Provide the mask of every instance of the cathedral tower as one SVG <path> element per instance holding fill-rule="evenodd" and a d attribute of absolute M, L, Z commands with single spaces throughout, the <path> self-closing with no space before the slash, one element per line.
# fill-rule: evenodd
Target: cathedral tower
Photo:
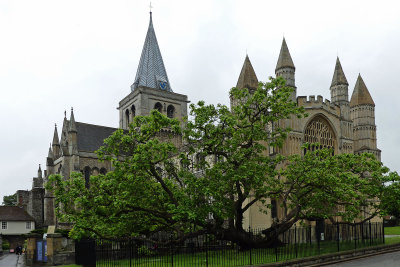
<path fill-rule="evenodd" d="M 348 83 L 339 59 L 337 56 L 333 77 L 330 88 L 331 95 L 331 99 L 332 103 L 338 105 L 340 108 L 340 130 L 341 134 L 340 141 L 339 145 L 341 150 L 346 153 L 353 153 L 353 124 L 350 118 L 350 109 L 348 97 Z"/>
<path fill-rule="evenodd" d="M 249 89 L 250 92 L 256 90 L 258 86 L 258 79 L 256 75 L 252 65 L 249 59 L 248 55 L 247 54 L 241 70 L 236 87 L 240 89 L 244 89 L 245 88 Z M 236 104 L 234 99 L 230 96 L 230 102 L 231 108 Z"/>
<path fill-rule="evenodd" d="M 376 136 L 375 113 L 375 104 L 360 74 L 359 74 L 351 99 L 350 103 L 351 113 L 351 118 L 353 122 L 354 142 L 354 153 L 359 153 L 366 152 L 373 153 L 379 161 L 380 159 L 380 151 L 377 147 Z"/>
<path fill-rule="evenodd" d="M 151 111 L 155 109 L 170 118 L 175 118 L 182 121 L 187 115 L 187 107 L 188 99 L 186 95 L 175 93 L 172 90 L 158 44 L 153 26 L 152 15 L 150 11 L 150 19 L 148 29 L 134 82 L 131 86 L 131 93 L 119 102 L 119 108 L 120 118 L 119 127 L 123 129 L 129 129 L 129 124 L 133 122 L 133 118 L 138 115 L 149 115 Z M 179 146 L 182 142 L 182 138 L 177 136 L 174 140 L 175 145 Z M 162 132 L 160 136 L 166 136 Z"/>
<path fill-rule="evenodd" d="M 291 100 L 295 102 L 296 102 L 297 92 L 296 93 L 295 78 L 295 67 L 288 48 L 284 37 L 283 39 L 280 52 L 275 71 L 276 77 L 280 77 L 279 76 L 283 77 L 286 81 L 286 85 L 292 87 L 294 90 L 291 96 Z"/>

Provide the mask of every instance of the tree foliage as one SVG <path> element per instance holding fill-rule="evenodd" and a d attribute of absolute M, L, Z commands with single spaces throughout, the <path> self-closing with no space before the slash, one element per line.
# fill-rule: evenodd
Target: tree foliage
<path fill-rule="evenodd" d="M 271 79 L 266 83 L 260 83 L 257 90 L 250 92 L 246 89 L 231 88 L 230 96 L 237 103 L 231 110 L 223 105 L 207 105 L 201 101 L 190 106 L 191 120 L 182 123 L 175 119 L 171 119 L 153 110 L 149 116 L 136 116 L 128 131 L 118 130 L 106 140 L 104 146 L 98 151 L 99 159 L 111 161 L 114 169 L 110 173 L 90 177 L 90 187 L 86 188 L 82 174 L 74 172 L 68 180 L 54 174 L 46 187 L 53 190 L 57 200 L 59 220 L 74 223 L 71 235 L 78 237 L 93 235 L 104 237 L 131 236 L 139 239 L 150 238 L 151 234 L 162 231 L 173 234 L 173 242 L 180 242 L 190 237 L 205 233 L 213 234 L 218 238 L 232 241 L 244 246 L 267 246 L 276 240 L 277 235 L 285 231 L 301 219 L 326 218 L 335 222 L 338 215 L 347 223 L 366 219 L 359 214 L 367 207 L 371 212 L 370 216 L 378 214 L 382 208 L 379 202 L 371 201 L 382 197 L 385 182 L 398 179 L 395 174 L 387 175 L 388 169 L 384 167 L 369 154 L 357 155 L 332 155 L 331 151 L 324 149 L 308 153 L 304 156 L 296 155 L 285 158 L 279 155 L 271 157 L 268 152 L 269 147 L 281 146 L 290 129 L 279 127 L 278 121 L 294 116 L 305 117 L 304 110 L 289 100 L 292 89 L 286 86 L 283 78 Z M 284 212 L 264 234 L 263 238 L 255 239 L 243 228 L 244 214 L 257 203 L 261 212 L 268 213 L 270 209 L 269 199 L 276 199 Z M 178 138 L 182 138 L 183 146 L 175 145 Z"/>
<path fill-rule="evenodd" d="M 6 196 L 3 196 L 3 200 L 2 205 L 7 206 L 16 206 L 17 204 L 17 197 L 16 192 L 15 194 Z"/>

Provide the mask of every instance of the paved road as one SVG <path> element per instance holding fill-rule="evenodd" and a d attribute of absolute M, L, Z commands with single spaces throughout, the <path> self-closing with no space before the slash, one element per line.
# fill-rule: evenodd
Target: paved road
<path fill-rule="evenodd" d="M 25 266 L 24 261 L 24 255 L 16 255 L 15 253 L 11 253 L 9 254 L 7 253 L 0 257 L 0 266 L 3 267 L 23 267 Z"/>
<path fill-rule="evenodd" d="M 391 252 L 393 253 L 388 253 L 370 257 L 350 261 L 336 264 L 332 265 L 328 265 L 325 267 L 376 267 L 374 266 L 383 267 L 399 267 L 400 265 L 400 252 Z"/>

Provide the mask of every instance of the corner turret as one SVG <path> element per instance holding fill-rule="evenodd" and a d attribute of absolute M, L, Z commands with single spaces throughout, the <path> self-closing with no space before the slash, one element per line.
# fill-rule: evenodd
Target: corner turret
<path fill-rule="evenodd" d="M 351 118 L 353 122 L 354 142 L 354 153 L 361 153 L 366 152 L 373 153 L 379 161 L 381 157 L 381 151 L 377 147 L 376 129 L 375 120 L 375 104 L 360 74 L 359 75 L 351 98 L 350 105 L 350 112 Z"/>
<path fill-rule="evenodd" d="M 275 71 L 276 77 L 280 77 L 279 76 L 283 77 L 286 81 L 286 85 L 293 88 L 294 90 L 291 96 L 291 100 L 295 102 L 297 94 L 296 90 L 295 81 L 295 67 L 288 48 L 284 37 L 283 39 L 280 52 Z"/>
<path fill-rule="evenodd" d="M 253 67 L 248 56 L 247 54 L 241 70 L 236 87 L 240 89 L 248 88 L 250 92 L 251 92 L 257 89 L 258 85 L 258 79 L 256 75 Z M 231 106 L 232 108 L 235 104 L 235 100 L 231 97 L 230 98 Z"/>

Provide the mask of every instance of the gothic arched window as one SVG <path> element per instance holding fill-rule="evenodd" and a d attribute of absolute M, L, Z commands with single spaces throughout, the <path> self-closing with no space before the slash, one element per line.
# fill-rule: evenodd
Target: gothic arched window
<path fill-rule="evenodd" d="M 172 118 L 174 117 L 175 109 L 173 105 L 169 105 L 167 108 L 167 117 Z"/>
<path fill-rule="evenodd" d="M 108 171 L 104 168 L 101 168 L 100 170 L 100 174 L 105 175 L 107 172 Z"/>
<path fill-rule="evenodd" d="M 84 169 L 85 186 L 87 188 L 89 188 L 89 183 L 90 179 L 91 171 L 90 167 L 86 166 Z"/>
<path fill-rule="evenodd" d="M 136 110 L 135 105 L 132 105 L 131 109 L 132 117 L 133 118 L 136 116 Z M 133 121 L 133 119 L 131 120 Z"/>
<path fill-rule="evenodd" d="M 162 104 L 159 102 L 157 102 L 154 107 L 154 109 L 160 111 L 158 112 L 162 113 Z"/>
<path fill-rule="evenodd" d="M 333 130 L 327 120 L 320 116 L 318 116 L 311 121 L 307 126 L 304 133 L 304 142 L 312 144 L 313 143 L 319 143 L 320 147 L 311 146 L 312 151 L 313 150 L 321 148 L 332 148 L 335 152 L 336 146 L 336 138 Z"/>
<path fill-rule="evenodd" d="M 129 125 L 129 110 L 128 108 L 125 112 L 126 122 L 126 126 L 128 129 Z"/>

